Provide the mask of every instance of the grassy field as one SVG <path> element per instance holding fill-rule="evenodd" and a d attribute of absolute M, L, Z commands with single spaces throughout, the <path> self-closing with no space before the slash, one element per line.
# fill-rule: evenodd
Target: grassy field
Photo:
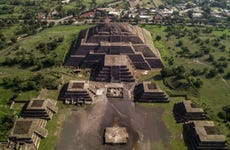
<path fill-rule="evenodd" d="M 0 99 L 0 107 L 1 109 L 0 114 L 0 118 L 6 115 L 19 115 L 22 107 L 16 105 L 13 109 L 10 109 L 10 105 L 8 103 L 13 96 L 18 95 L 13 100 L 28 100 L 35 97 L 39 96 L 39 91 L 35 90 L 24 92 L 16 92 L 9 88 L 5 88 L 2 84 L 3 83 L 2 79 L 6 77 L 19 77 L 25 79 L 30 77 L 38 73 L 49 75 L 58 75 L 62 76 L 63 83 L 73 79 L 78 79 L 76 78 L 83 79 L 88 77 L 83 76 L 79 77 L 78 75 L 73 74 L 71 69 L 60 67 L 51 67 L 42 69 L 38 71 L 33 71 L 33 67 L 23 68 L 17 65 L 11 67 L 7 66 L 2 66 L 1 64 L 0 69 L 0 90 L 1 94 Z M 69 26 L 59 26 L 47 29 L 41 32 L 23 39 L 19 41 L 13 45 L 9 47 L 0 51 L 0 62 L 3 62 L 7 56 L 15 55 L 16 49 L 15 51 L 15 47 L 19 47 L 24 49 L 36 54 L 36 48 L 37 43 L 41 42 L 45 42 L 53 37 L 60 36 L 60 35 L 64 37 L 64 41 L 54 50 L 56 53 L 59 59 L 63 60 L 65 55 L 68 51 L 71 45 L 73 39 L 78 35 L 79 31 L 83 29 L 88 27 L 87 25 L 81 26 L 67 25 Z M 48 91 L 52 94 L 49 94 L 50 98 L 57 99 L 57 97 L 58 91 Z M 12 29 L 7 29 L 10 31 L 4 31 L 6 35 L 10 36 Z M 53 124 L 57 124 L 56 123 L 54 118 Z"/>
<path fill-rule="evenodd" d="M 166 37 L 167 32 L 165 32 L 166 27 L 150 26 L 145 26 L 152 34 L 154 40 L 158 34 L 163 38 L 159 41 L 154 41 L 155 46 L 160 50 L 163 60 L 167 57 L 174 57 L 174 66 L 182 65 L 188 70 L 192 68 L 197 69 L 211 68 L 215 68 L 211 63 L 207 61 L 207 55 L 200 57 L 196 58 L 192 58 L 178 57 L 178 53 L 182 49 L 174 45 L 180 40 L 185 44 L 182 45 L 188 46 L 191 53 L 195 52 L 200 50 L 200 46 L 192 40 L 191 41 L 187 35 L 182 38 L 177 38 L 174 36 L 167 38 Z M 228 68 L 224 68 L 224 73 L 221 73 L 217 76 L 211 79 L 208 79 L 203 76 L 200 77 L 204 83 L 204 86 L 200 89 L 199 96 L 195 99 L 206 99 L 202 101 L 212 106 L 210 106 L 213 111 L 218 112 L 221 108 L 223 106 L 228 104 L 228 97 L 230 96 L 229 89 L 224 83 L 221 79 L 221 77 L 224 77 L 226 73 L 230 71 L 230 67 L 226 67 Z M 230 56 L 229 52 L 230 48 L 229 39 L 222 40 L 221 43 L 227 47 L 225 52 L 220 51 L 218 47 L 215 47 L 210 44 L 208 44 L 211 50 L 210 54 L 214 55 L 214 60 L 218 60 L 221 56 L 226 57 L 226 63 L 230 66 L 229 60 Z M 214 31 L 210 34 L 203 34 L 199 35 L 199 38 L 204 40 L 208 37 L 214 38 L 225 34 L 230 37 L 230 31 L 226 29 L 227 30 L 221 31 Z M 204 64 L 197 63 L 193 60 L 199 60 L 200 62 L 204 62 Z M 193 27 L 188 27 L 188 30 L 193 30 Z M 165 62 L 166 66 L 168 64 Z"/>
<path fill-rule="evenodd" d="M 141 7 L 146 8 L 155 8 L 163 4 L 161 0 L 137 0 L 135 1 L 130 1 L 130 5 L 133 7 L 137 5 L 138 3 Z"/>
<path fill-rule="evenodd" d="M 74 1 L 70 2 L 70 3 L 63 6 L 64 10 L 68 10 L 76 8 L 76 1 Z M 92 0 L 83 0 L 82 3 L 86 8 L 86 9 L 90 9 L 92 2 Z M 105 3 L 113 2 L 115 0 L 96 0 L 96 5 L 101 5 Z"/>
<path fill-rule="evenodd" d="M 190 99 L 195 103 L 204 108 L 208 115 L 212 120 L 216 122 L 216 124 L 222 132 L 227 136 L 229 133 L 229 129 L 225 125 L 222 120 L 217 117 L 218 112 L 221 111 L 222 107 L 229 104 L 230 90 L 227 86 L 223 81 L 223 77 L 224 77 L 226 73 L 230 71 L 230 67 L 224 68 L 224 73 L 219 73 L 219 75 L 213 78 L 207 78 L 204 76 L 198 76 L 203 81 L 203 85 L 198 91 L 195 95 L 185 91 L 184 93 L 187 94 Z M 201 57 L 195 58 L 187 58 L 178 56 L 178 52 L 181 51 L 181 48 L 175 45 L 180 40 L 182 41 L 183 45 L 188 46 L 191 53 L 199 51 L 200 47 L 199 43 L 197 43 L 193 40 L 189 39 L 188 34 L 181 38 L 174 36 L 167 37 L 166 27 L 164 26 L 161 27 L 157 26 L 145 26 L 145 28 L 149 30 L 152 34 L 155 46 L 160 50 L 163 59 L 166 66 L 168 65 L 165 58 L 168 57 L 174 57 L 174 62 L 173 66 L 182 65 L 188 70 L 192 68 L 197 69 L 211 68 L 215 68 L 212 63 L 207 61 L 207 54 Z M 224 52 L 220 50 L 220 47 L 213 46 L 212 42 L 206 45 L 210 49 L 210 54 L 214 55 L 214 60 L 218 60 L 221 56 L 225 57 L 227 62 L 228 66 L 230 65 L 229 61 L 230 56 L 229 51 L 230 53 L 230 46 L 229 42 L 230 30 L 226 29 L 222 31 L 214 28 L 212 32 L 208 34 L 206 33 L 199 33 L 197 37 L 203 41 L 209 37 L 210 41 L 219 37 L 225 34 L 228 38 L 221 40 L 220 43 L 221 45 L 225 45 L 226 49 Z M 180 93 L 180 91 L 170 89 L 162 84 L 161 81 L 154 80 L 154 77 L 152 81 L 156 82 L 164 90 L 169 93 Z M 178 130 L 178 134 L 181 127 L 174 124 L 170 124 L 176 128 L 171 128 L 173 134 L 174 130 Z M 156 72 L 151 74 L 146 77 L 142 77 L 141 80 L 143 80 L 161 73 Z M 170 117 L 166 115 L 164 118 L 166 122 L 170 120 Z M 188 31 L 194 30 L 194 27 L 186 27 Z M 158 41 L 154 39 L 158 36 L 161 36 L 161 40 Z M 204 63 L 197 63 L 194 59 L 199 61 Z M 228 142 L 230 142 L 230 138 L 227 137 Z M 174 99 L 169 103 L 174 103 Z M 229 84 L 229 79 L 227 81 Z M 202 30 L 203 28 L 199 28 Z"/>

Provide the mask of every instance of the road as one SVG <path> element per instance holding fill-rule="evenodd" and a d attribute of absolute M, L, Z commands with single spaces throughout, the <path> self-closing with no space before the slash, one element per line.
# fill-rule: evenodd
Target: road
<path fill-rule="evenodd" d="M 73 17 L 73 15 L 69 15 L 71 16 L 67 16 L 60 19 L 51 19 L 45 20 L 49 23 L 54 22 L 56 26 L 57 25 L 59 25 L 57 24 L 64 22 L 66 20 L 72 19 Z"/>

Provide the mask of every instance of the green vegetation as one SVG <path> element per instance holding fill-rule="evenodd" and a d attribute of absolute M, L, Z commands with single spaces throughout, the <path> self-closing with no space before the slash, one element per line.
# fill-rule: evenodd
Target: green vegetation
<path fill-rule="evenodd" d="M 41 143 L 39 147 L 39 150 L 45 150 L 49 149 L 50 150 L 54 149 L 54 147 L 58 140 L 66 117 L 70 114 L 70 109 L 65 107 L 62 102 L 59 102 L 58 104 L 59 110 L 58 114 L 55 114 L 53 118 L 48 123 L 46 127 L 49 133 L 47 137 L 46 138 L 41 140 Z"/>
<path fill-rule="evenodd" d="M 35 1 L 21 0 L 1 0 L 0 3 L 0 106 L 0 142 L 6 142 L 6 133 L 12 127 L 15 116 L 20 114 L 22 106 L 17 104 L 10 110 L 10 104 L 12 101 L 27 100 L 38 96 L 41 89 L 47 89 L 47 98 L 58 99 L 59 85 L 72 79 L 88 79 L 90 72 L 87 70 L 75 75 L 71 69 L 61 67 L 63 60 L 73 41 L 77 36 L 80 30 L 89 27 L 88 25 L 79 26 L 69 25 L 64 25 L 53 27 L 53 23 L 49 24 L 45 21 L 41 19 L 35 19 L 40 14 L 44 14 L 46 18 L 54 19 L 72 15 L 78 16 L 82 12 L 98 6 L 102 6 L 115 0 L 83 0 L 71 1 L 69 4 L 61 5 L 59 0 L 54 0 L 50 1 L 44 0 Z M 165 68 L 161 71 L 150 72 L 148 75 L 140 77 L 139 81 L 150 79 L 155 82 L 165 91 L 171 96 L 181 96 L 185 95 L 195 103 L 204 108 L 207 113 L 209 118 L 215 121 L 217 126 L 229 137 L 227 139 L 230 144 L 229 102 L 230 91 L 230 29 L 211 27 L 198 27 L 178 25 L 162 26 L 147 25 L 143 26 L 150 31 L 153 37 L 155 46 L 160 50 L 165 66 Z M 149 107 L 160 107 L 164 109 L 163 115 L 163 119 L 172 136 L 171 145 L 172 149 L 187 149 L 182 139 L 182 124 L 177 124 L 173 116 L 172 108 L 175 103 L 183 100 L 183 98 L 170 98 L 170 104 L 148 104 Z M 49 134 L 47 138 L 42 140 L 39 150 L 53 149 L 59 137 L 65 118 L 69 113 L 69 108 L 58 102 L 59 109 L 59 113 L 55 115 L 53 119 L 49 121 L 47 127 Z M 164 8 L 163 4 L 161 0 L 141 0 L 141 6 L 146 7 L 155 7 Z M 205 11 L 205 17 L 216 23 L 215 19 L 210 17 L 210 7 L 201 4 Z M 226 0 L 213 2 L 212 7 L 226 8 Z M 117 7 L 125 8 L 129 7 L 128 2 L 124 2 L 117 5 Z M 181 0 L 163 0 L 174 5 L 181 2 Z M 58 15 L 52 16 L 54 10 L 59 11 Z M 159 148 L 164 147 L 159 143 Z"/>
<path fill-rule="evenodd" d="M 172 96 L 181 96 L 185 95 L 195 103 L 204 108 L 209 118 L 216 122 L 216 124 L 222 132 L 227 136 L 230 134 L 229 129 L 229 125 L 226 121 L 222 120 L 218 117 L 218 113 L 221 112 L 223 107 L 229 104 L 229 98 L 230 94 L 229 89 L 230 88 L 229 84 L 230 82 L 228 76 L 229 72 L 230 52 L 230 46 L 228 41 L 230 40 L 230 30 L 212 27 L 200 27 L 180 26 L 176 25 L 172 26 L 154 26 L 146 25 L 145 27 L 151 32 L 153 37 L 155 46 L 160 50 L 165 66 L 165 68 L 160 72 L 151 73 L 146 79 L 148 79 L 152 77 L 153 81 L 160 85 L 162 89 Z M 169 120 L 168 116 L 165 116 L 165 121 Z M 230 143 L 230 137 L 226 138 Z M 176 126 L 174 129 L 179 131 Z M 170 112 L 173 108 L 169 108 Z M 145 79 L 143 76 L 141 80 Z"/>
<path fill-rule="evenodd" d="M 72 40 L 76 38 L 80 30 L 89 27 L 87 26 L 79 26 L 69 25 L 67 26 L 59 26 L 51 28 L 46 29 L 41 32 L 18 41 L 10 46 L 5 48 L 0 51 L 0 90 L 1 94 L 0 101 L 0 120 L 2 120 L 2 124 L 0 136 L 0 141 L 6 141 L 5 135 L 8 130 L 12 125 L 12 121 L 5 123 L 9 120 L 5 119 L 9 116 L 11 117 L 15 115 L 19 115 L 22 107 L 17 107 L 10 109 L 10 104 L 12 100 L 17 101 L 28 100 L 38 96 L 41 89 L 42 88 L 50 89 L 54 93 L 58 93 L 57 89 L 60 83 L 71 79 L 82 78 L 87 78 L 89 74 L 84 71 L 77 76 L 73 72 L 73 70 L 65 68 L 59 67 L 62 63 L 66 53 L 67 53 L 71 46 Z M 49 58 L 58 60 L 56 64 L 48 65 L 49 66 L 38 67 L 37 63 L 29 64 L 27 63 L 25 66 L 25 62 L 38 62 L 42 60 Z M 17 63 L 7 64 L 6 61 L 8 58 L 12 58 L 17 59 Z M 54 94 L 49 97 L 57 99 Z M 47 66 L 47 62 L 43 64 Z M 35 57 L 28 57 L 32 55 Z"/>
<path fill-rule="evenodd" d="M 14 121 L 14 117 L 9 115 L 5 115 L 2 117 L 0 117 L 0 141 L 6 141 L 6 137 L 4 136 L 6 136 L 6 132 L 11 129 Z"/>

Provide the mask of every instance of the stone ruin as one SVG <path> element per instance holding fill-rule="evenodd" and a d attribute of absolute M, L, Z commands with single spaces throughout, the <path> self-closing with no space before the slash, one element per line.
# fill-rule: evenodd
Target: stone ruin
<path fill-rule="evenodd" d="M 9 140 L 9 148 L 19 150 L 38 150 L 40 143 L 41 139 L 47 137 L 48 133 L 48 132 L 45 128 L 48 120 L 52 119 L 53 113 L 57 113 L 58 109 L 56 106 L 56 101 L 55 101 L 48 99 L 39 99 L 35 98 L 37 99 L 32 99 L 26 104 L 20 118 L 16 119 L 16 120 L 13 127 L 10 131 L 8 136 Z"/>
<path fill-rule="evenodd" d="M 66 104 L 91 104 L 93 100 L 92 98 L 93 96 L 92 91 L 90 91 L 90 82 L 88 81 L 81 81 L 73 80 L 68 83 L 67 89 L 64 89 L 64 93 L 61 99 L 64 99 Z"/>
<path fill-rule="evenodd" d="M 224 135 L 220 134 L 216 127 L 215 126 L 213 121 L 192 121 L 194 122 L 189 122 L 184 124 L 184 132 L 185 140 L 191 150 L 226 150 L 227 148 L 227 143 Z"/>
<path fill-rule="evenodd" d="M 95 71 L 93 75 L 94 76 L 96 77 L 96 81 L 103 82 L 111 82 L 115 83 L 126 82 L 133 82 L 135 81 L 134 77 L 133 68 L 130 64 L 128 60 L 127 56 L 123 55 L 105 55 L 104 63 L 103 63 L 101 67 L 98 67 Z"/>
<path fill-rule="evenodd" d="M 84 68 L 89 68 L 93 69 L 96 73 L 92 74 L 92 79 L 97 81 L 110 82 L 134 82 L 132 73 L 134 69 L 141 70 L 148 70 L 158 68 L 162 68 L 163 66 L 158 50 L 154 48 L 151 35 L 148 31 L 142 28 L 125 23 L 104 23 L 91 28 L 81 31 L 77 43 L 73 44 L 73 45 L 69 53 L 66 57 L 64 64 L 66 66 L 70 66 Z M 121 77 L 117 76 L 120 72 Z M 111 61 L 107 60 L 111 57 Z M 130 80 L 127 79 L 130 78 Z"/>
<path fill-rule="evenodd" d="M 18 118 L 15 122 L 13 127 L 9 134 L 9 140 L 11 141 L 10 145 L 12 145 L 12 147 L 18 150 L 27 150 L 25 149 L 33 150 L 37 150 L 39 146 L 41 138 L 45 138 L 48 134 L 48 132 L 45 128 L 47 121 L 43 119 L 22 118 Z"/>
<path fill-rule="evenodd" d="M 175 117 L 178 123 L 179 122 L 185 122 L 191 120 L 205 120 L 207 118 L 203 109 L 201 108 L 199 108 L 192 103 L 191 100 L 186 100 L 182 102 L 180 102 L 175 104 L 173 109 Z"/>
<path fill-rule="evenodd" d="M 111 88 L 107 88 L 107 92 L 106 96 L 109 98 L 123 98 L 123 87 L 109 87 Z"/>
<path fill-rule="evenodd" d="M 128 141 L 129 136 L 126 128 L 125 127 L 121 127 L 115 126 L 113 127 L 107 127 L 105 130 L 105 137 L 104 135 L 105 141 L 104 140 L 105 144 L 126 144 Z"/>
<path fill-rule="evenodd" d="M 56 113 L 57 113 L 58 109 L 56 106 L 56 101 L 48 99 L 34 99 L 30 100 L 23 112 L 21 116 L 25 118 L 36 118 L 45 119 L 49 120 L 52 119 L 53 114 Z"/>
<path fill-rule="evenodd" d="M 165 92 L 158 88 L 154 83 L 148 82 L 142 82 L 144 83 L 137 84 L 134 89 L 134 101 L 137 102 L 169 102 L 168 96 L 165 93 Z"/>

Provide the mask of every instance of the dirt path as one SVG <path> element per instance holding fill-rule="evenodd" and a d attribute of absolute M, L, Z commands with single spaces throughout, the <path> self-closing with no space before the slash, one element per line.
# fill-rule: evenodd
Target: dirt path
<path fill-rule="evenodd" d="M 47 89 L 41 89 L 40 93 L 37 98 L 40 99 L 46 98 L 45 97 L 47 94 Z"/>

